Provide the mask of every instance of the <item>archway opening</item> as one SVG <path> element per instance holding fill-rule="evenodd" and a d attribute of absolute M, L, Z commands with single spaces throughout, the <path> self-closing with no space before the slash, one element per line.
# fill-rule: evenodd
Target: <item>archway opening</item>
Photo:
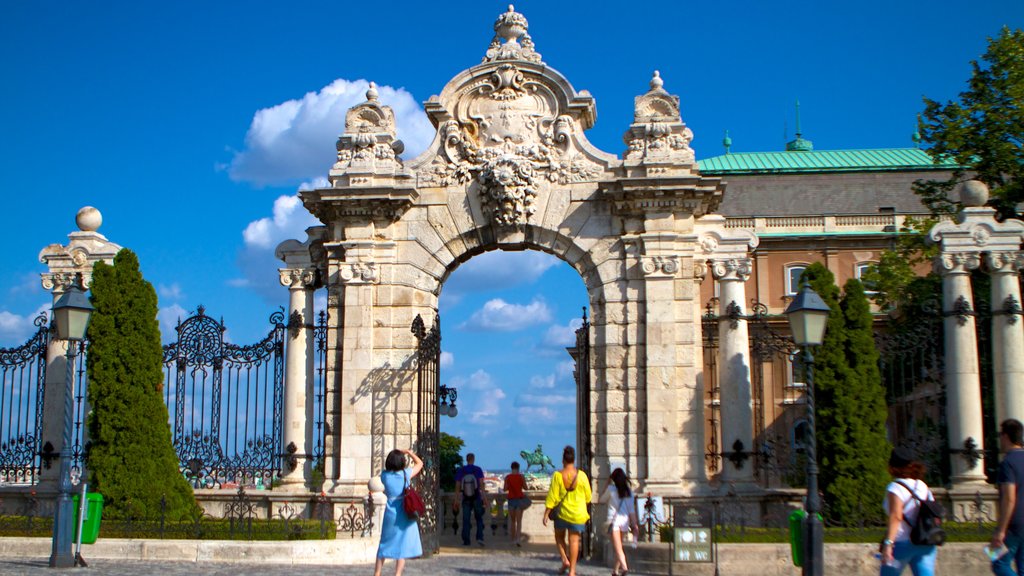
<path fill-rule="evenodd" d="M 495 250 L 477 254 L 454 269 L 445 281 L 438 300 L 442 331 L 440 382 L 442 386 L 440 429 L 442 467 L 452 465 L 444 460 L 445 444 L 460 446 L 459 455 L 475 454 L 475 463 L 484 470 L 486 490 L 501 495 L 504 475 L 509 473 L 514 461 L 527 476 L 527 486 L 537 488 L 559 467 L 564 446 L 575 446 L 578 465 L 585 456 L 579 438 L 590 433 L 589 422 L 581 422 L 577 367 L 577 333 L 584 322 L 584 310 L 589 301 L 586 287 L 578 272 L 559 258 L 541 251 L 511 251 Z M 446 492 L 455 490 L 454 470 L 441 468 L 440 487 Z M 491 510 L 491 516 L 503 517 L 501 510 Z"/>

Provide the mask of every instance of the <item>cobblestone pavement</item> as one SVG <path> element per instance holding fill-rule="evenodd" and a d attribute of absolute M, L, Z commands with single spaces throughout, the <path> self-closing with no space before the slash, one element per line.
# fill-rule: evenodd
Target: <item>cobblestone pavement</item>
<path fill-rule="evenodd" d="M 179 562 L 162 562 L 103 560 L 89 561 L 89 567 L 58 571 L 48 568 L 45 560 L 0 560 L 0 576 L 52 576 L 59 574 L 82 576 L 131 576 L 151 574 L 161 576 L 309 576 L 373 574 L 373 565 L 344 566 L 294 565 L 280 565 Z M 408 560 L 404 576 L 445 576 L 504 575 L 511 576 L 556 574 L 560 564 L 555 554 L 497 552 L 483 550 L 474 554 L 461 554 L 443 553 L 428 559 Z M 593 564 L 581 564 L 576 572 L 580 576 L 596 576 L 609 573 L 609 569 Z M 394 561 L 387 561 L 384 572 L 385 576 L 394 574 Z"/>

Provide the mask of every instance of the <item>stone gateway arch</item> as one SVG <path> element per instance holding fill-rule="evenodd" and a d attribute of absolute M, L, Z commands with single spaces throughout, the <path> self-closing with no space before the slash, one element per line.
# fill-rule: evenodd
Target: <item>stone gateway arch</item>
<path fill-rule="evenodd" d="M 636 97 L 634 121 L 627 127 L 622 158 L 596 149 L 584 134 L 596 121 L 595 100 L 545 63 L 529 35 L 526 19 L 510 7 L 494 24 L 496 34 L 481 63 L 459 73 L 424 107 L 437 132 L 427 152 L 403 162 L 393 113 L 371 84 L 364 102 L 348 110 L 327 187 L 300 193 L 304 206 L 325 225 L 310 229 L 308 241 L 282 243 L 277 255 L 286 262 L 281 281 L 292 288 L 291 322 L 312 323 L 312 289 L 326 285 L 328 296 L 325 490 L 339 495 L 365 494 L 367 481 L 379 471 L 387 450 L 417 445 L 417 431 L 425 428 L 418 399 L 435 391 L 417 389 L 417 336 L 409 328 L 418 316 L 432 327 L 443 282 L 462 262 L 489 250 L 540 250 L 557 256 L 577 270 L 587 289 L 591 316 L 588 408 L 593 420 L 584 425 L 590 440 L 594 476 L 607 477 L 609 462 L 625 462 L 643 490 L 663 495 L 707 495 L 699 283 L 711 272 L 720 283 L 722 315 L 721 365 L 723 445 L 749 450 L 753 443 L 749 363 L 743 285 L 750 272 L 749 252 L 758 242 L 751 232 L 725 229 L 725 219 L 715 214 L 725 189 L 722 180 L 700 175 L 690 143 L 693 135 L 681 118 L 679 98 L 668 93 L 656 71 L 646 92 Z M 727 467 L 723 474 L 735 482 L 750 478 L 752 467 Z M 285 410 L 301 410 L 302 399 L 290 399 Z"/>

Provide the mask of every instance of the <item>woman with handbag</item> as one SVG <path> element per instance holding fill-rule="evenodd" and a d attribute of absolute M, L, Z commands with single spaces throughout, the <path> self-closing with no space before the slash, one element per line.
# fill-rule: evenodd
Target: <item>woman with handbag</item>
<path fill-rule="evenodd" d="M 386 558 L 397 559 L 396 576 L 402 576 L 406 558 L 414 558 L 422 555 L 422 549 L 417 521 L 407 514 L 404 508 L 404 495 L 412 480 L 423 468 L 423 461 L 410 450 L 396 450 L 390 452 L 385 460 L 384 471 L 379 475 L 384 487 L 384 493 L 387 499 L 382 521 L 381 536 L 377 554 L 374 576 L 380 576 Z M 411 461 L 413 466 L 406 468 L 406 455 Z"/>
<path fill-rule="evenodd" d="M 888 485 L 883 507 L 887 515 L 887 529 L 885 538 L 880 545 L 881 565 L 880 576 L 899 576 L 906 566 L 910 566 L 914 576 L 934 576 L 937 550 L 935 545 L 921 545 L 911 542 L 911 532 L 920 510 L 920 502 L 934 499 L 928 486 L 923 480 L 926 470 L 924 464 L 917 460 L 912 452 L 905 448 L 897 448 L 892 451 L 889 461 L 889 471 L 894 481 Z"/>
<path fill-rule="evenodd" d="M 568 576 L 576 576 L 576 566 L 579 554 L 581 536 L 590 517 L 588 507 L 592 497 L 590 482 L 585 473 L 575 467 L 575 449 L 571 446 L 566 446 L 563 452 L 563 470 L 554 472 L 546 501 L 546 509 L 542 520 L 545 527 L 550 520 L 554 520 L 555 538 L 562 564 L 558 574 L 565 574 L 568 570 Z"/>
<path fill-rule="evenodd" d="M 623 549 L 623 533 L 632 532 L 635 540 L 639 535 L 639 527 L 633 495 L 631 491 L 629 478 L 621 468 L 616 468 L 611 475 L 609 484 L 598 501 L 608 504 L 607 520 L 608 524 L 607 528 L 613 547 L 616 559 L 616 563 L 612 571 L 612 576 L 625 576 L 628 572 L 628 567 Z"/>

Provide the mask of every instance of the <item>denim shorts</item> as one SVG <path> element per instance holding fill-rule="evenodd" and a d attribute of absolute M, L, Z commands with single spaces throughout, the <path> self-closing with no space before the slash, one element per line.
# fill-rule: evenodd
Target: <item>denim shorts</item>
<path fill-rule="evenodd" d="M 583 533 L 585 530 L 585 524 L 578 524 L 570 523 L 560 518 L 556 518 L 554 521 L 554 528 L 557 530 L 567 530 L 579 533 Z"/>
<path fill-rule="evenodd" d="M 525 498 L 508 499 L 508 510 L 524 510 L 531 505 L 529 498 Z"/>

